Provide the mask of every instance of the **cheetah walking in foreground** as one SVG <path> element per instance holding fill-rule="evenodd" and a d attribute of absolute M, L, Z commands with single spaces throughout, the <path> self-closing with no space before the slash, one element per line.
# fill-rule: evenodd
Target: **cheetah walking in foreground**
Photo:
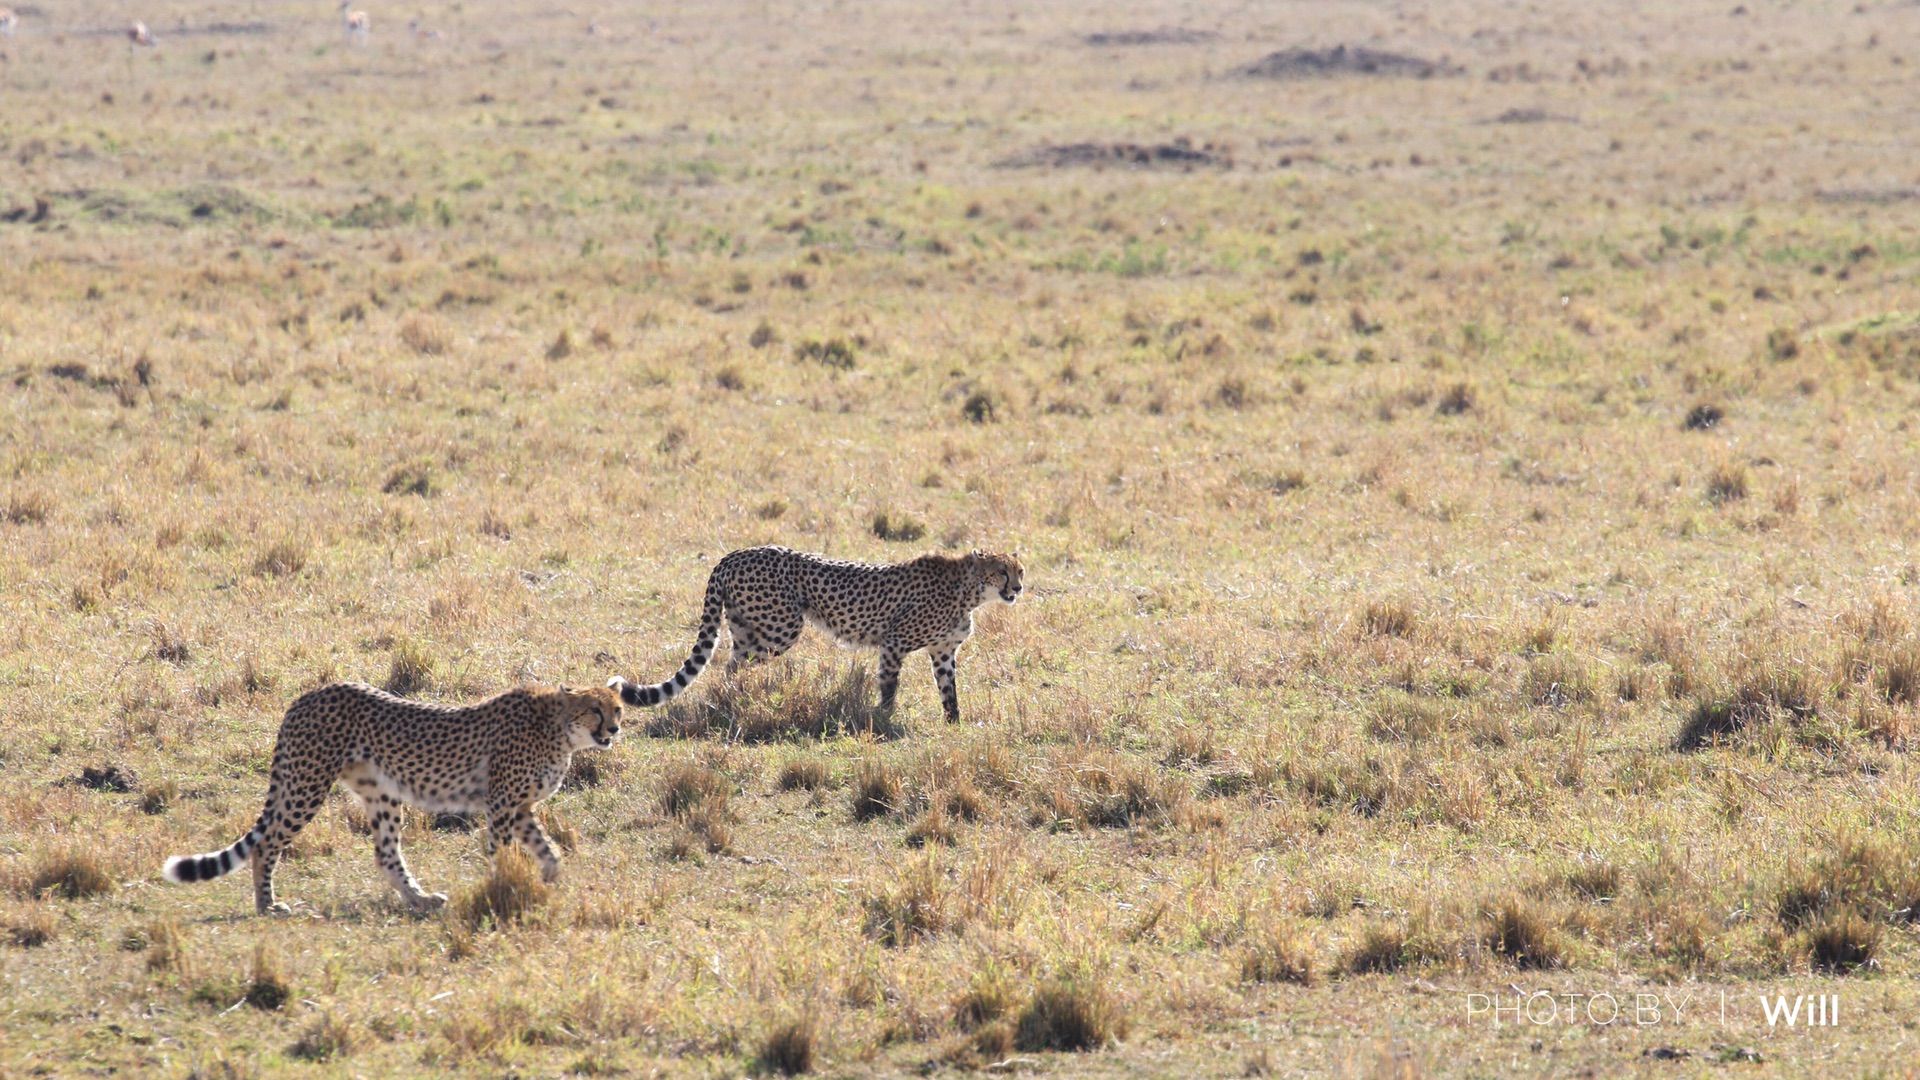
<path fill-rule="evenodd" d="M 402 802 L 428 812 L 485 813 L 489 822 L 488 853 L 506 840 L 517 840 L 536 857 L 547 880 L 557 878 L 560 863 L 532 809 L 559 788 L 576 750 L 611 748 L 619 734 L 620 703 L 607 688 L 521 687 L 469 706 L 455 707 L 409 701 L 364 684 L 346 683 L 319 688 L 298 698 L 287 711 L 277 736 L 266 803 L 253 829 L 224 851 L 168 859 L 162 873 L 171 881 L 187 883 L 221 877 L 251 857 L 257 910 L 263 914 L 290 910 L 274 898 L 274 867 L 296 833 L 319 811 L 335 780 L 341 780 L 367 803 L 379 866 L 410 907 L 423 911 L 442 907 L 447 897 L 423 892 L 404 861 L 399 842 Z"/>
<path fill-rule="evenodd" d="M 792 647 L 807 622 L 819 626 L 847 647 L 880 648 L 880 708 L 894 708 L 901 663 L 907 653 L 928 648 L 948 722 L 960 719 L 955 676 L 956 652 L 973 632 L 972 610 L 990 601 L 1013 604 L 1022 590 L 1022 566 L 1017 556 L 977 552 L 956 557 L 931 554 L 893 565 L 861 564 L 770 546 L 733 551 L 719 562 L 709 577 L 697 640 L 689 658 L 672 679 L 655 685 L 637 685 L 616 677 L 608 682 L 630 706 L 655 706 L 673 698 L 701 673 L 713 653 L 723 613 L 733 641 L 727 671 L 731 676 L 745 663 L 778 657 Z"/>

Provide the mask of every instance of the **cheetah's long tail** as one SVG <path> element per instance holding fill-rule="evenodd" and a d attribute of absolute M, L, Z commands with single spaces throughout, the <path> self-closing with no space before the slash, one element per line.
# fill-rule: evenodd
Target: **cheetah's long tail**
<path fill-rule="evenodd" d="M 717 566 L 710 575 L 705 594 L 702 618 L 696 642 L 690 655 L 678 672 L 670 679 L 659 684 L 637 685 L 618 677 L 611 678 L 607 685 L 618 690 L 623 702 L 629 706 L 644 707 L 661 705 L 675 697 L 703 671 L 714 651 L 725 607 L 725 591 L 720 570 Z"/>
<path fill-rule="evenodd" d="M 164 878 L 177 883 L 188 883 L 211 880 L 226 874 L 246 863 L 251 853 L 266 837 L 266 824 L 264 817 L 250 831 L 228 848 L 212 853 L 168 858 L 162 869 Z"/>

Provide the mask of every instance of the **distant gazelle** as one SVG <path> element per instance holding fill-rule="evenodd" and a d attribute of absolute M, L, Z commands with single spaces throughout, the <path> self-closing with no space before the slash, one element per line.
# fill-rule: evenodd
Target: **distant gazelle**
<path fill-rule="evenodd" d="M 129 25 L 126 31 L 130 46 L 151 47 L 157 43 L 144 22 L 136 20 Z"/>
<path fill-rule="evenodd" d="M 344 31 L 350 41 L 357 40 L 364 44 L 370 31 L 370 18 L 366 12 L 350 10 L 351 0 L 341 0 L 340 11 L 342 15 Z"/>

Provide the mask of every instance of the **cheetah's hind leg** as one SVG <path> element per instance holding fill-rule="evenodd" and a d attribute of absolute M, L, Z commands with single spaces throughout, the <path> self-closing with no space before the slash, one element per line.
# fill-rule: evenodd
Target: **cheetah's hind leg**
<path fill-rule="evenodd" d="M 380 795 L 369 800 L 370 820 L 374 834 L 376 856 L 386 878 L 401 895 L 403 902 L 415 912 L 424 913 L 439 909 L 448 901 L 445 894 L 424 892 L 406 864 L 400 845 L 399 831 L 402 818 L 402 807 L 390 796 Z"/>

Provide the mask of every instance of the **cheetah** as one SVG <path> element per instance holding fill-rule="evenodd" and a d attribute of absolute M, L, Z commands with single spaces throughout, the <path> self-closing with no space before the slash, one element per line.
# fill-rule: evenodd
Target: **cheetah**
<path fill-rule="evenodd" d="M 720 560 L 708 579 L 700 628 L 691 655 L 672 679 L 655 685 L 636 685 L 617 677 L 608 682 L 629 706 L 656 706 L 673 698 L 701 673 L 713 653 L 723 613 L 733 642 L 726 672 L 731 676 L 744 664 L 777 657 L 792 647 L 806 623 L 814 623 L 847 647 L 879 648 L 881 654 L 878 676 L 881 710 L 893 710 L 904 655 L 928 649 L 948 723 L 960 716 L 955 678 L 956 652 L 973 631 L 972 610 L 990 601 L 1013 604 L 1022 591 L 1022 566 L 1017 556 L 977 552 L 960 557 L 929 554 L 895 565 L 873 565 L 833 559 L 776 546 L 736 550 Z"/>
<path fill-rule="evenodd" d="M 290 907 L 275 900 L 273 869 L 296 833 L 317 813 L 337 779 L 368 804 L 376 856 L 386 877 L 412 910 L 429 911 L 445 905 L 445 894 L 422 892 L 398 845 L 402 802 L 430 812 L 487 813 L 489 856 L 500 842 L 515 838 L 536 857 L 548 882 L 559 875 L 559 862 L 532 808 L 559 788 L 576 750 L 610 748 L 619 736 L 620 702 L 610 689 L 522 686 L 469 706 L 444 706 L 406 700 L 365 684 L 341 682 L 303 694 L 288 708 L 277 736 L 265 806 L 252 829 L 225 851 L 167 859 L 162 872 L 166 879 L 184 884 L 221 877 L 251 857 L 257 912 L 285 914 Z"/>

